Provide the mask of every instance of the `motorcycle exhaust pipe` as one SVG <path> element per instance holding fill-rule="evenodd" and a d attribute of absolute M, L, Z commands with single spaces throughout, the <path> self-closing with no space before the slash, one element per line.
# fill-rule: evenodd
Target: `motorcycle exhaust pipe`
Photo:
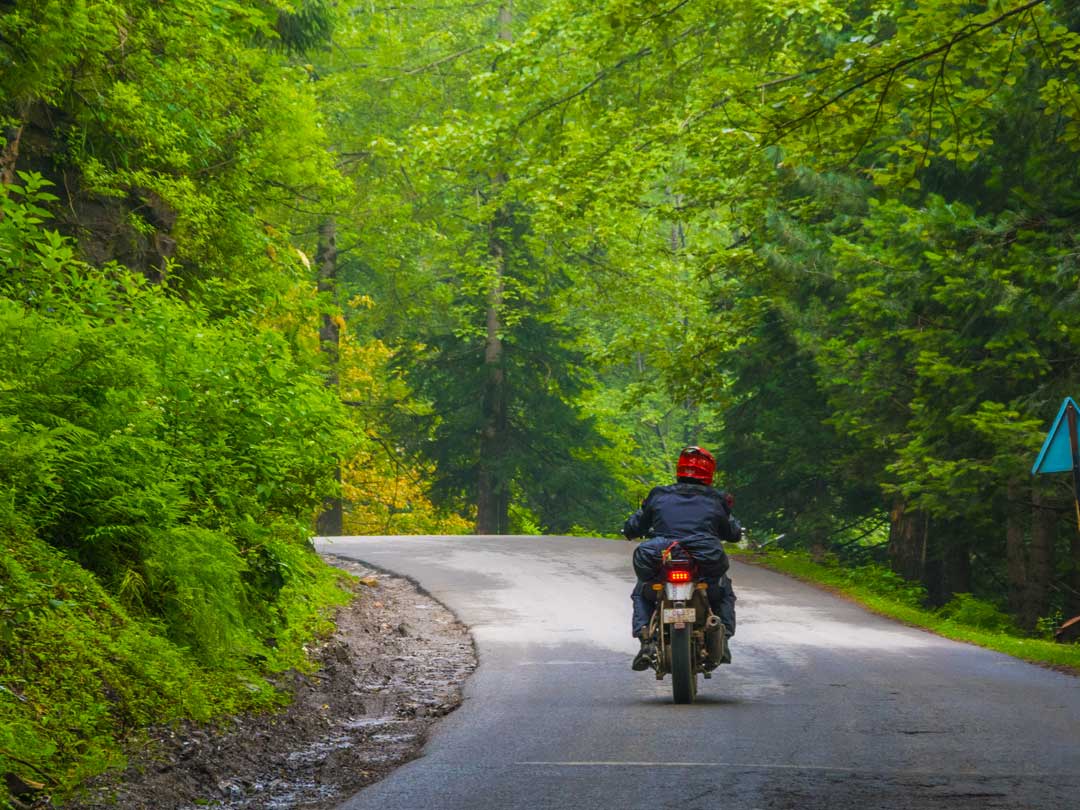
<path fill-rule="evenodd" d="M 722 624 L 718 616 L 714 614 L 710 614 L 707 619 L 705 625 L 705 634 L 706 650 L 711 663 L 714 667 L 720 664 L 723 653 L 723 639 Z"/>

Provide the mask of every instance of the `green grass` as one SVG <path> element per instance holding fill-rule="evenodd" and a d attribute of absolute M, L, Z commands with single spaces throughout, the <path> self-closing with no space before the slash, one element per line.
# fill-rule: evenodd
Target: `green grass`
<path fill-rule="evenodd" d="M 879 614 L 895 619 L 909 625 L 926 629 L 944 637 L 977 645 L 1037 664 L 1068 670 L 1080 675 L 1080 644 L 1059 644 L 1049 640 L 1024 636 L 1014 627 L 1009 619 L 992 605 L 966 594 L 960 594 L 944 607 L 934 610 L 921 606 L 925 594 L 920 586 L 908 582 L 884 567 L 873 565 L 849 568 L 832 561 L 814 562 L 806 552 L 773 550 L 762 553 L 732 548 L 728 551 L 742 561 L 778 571 L 807 582 L 824 586 Z"/>

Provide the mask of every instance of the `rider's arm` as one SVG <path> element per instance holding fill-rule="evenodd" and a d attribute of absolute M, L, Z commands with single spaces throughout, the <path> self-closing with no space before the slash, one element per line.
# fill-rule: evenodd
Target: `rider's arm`
<path fill-rule="evenodd" d="M 646 534 L 647 530 L 642 528 L 644 519 L 643 516 L 643 509 L 639 509 L 630 516 L 625 522 L 622 530 L 623 536 L 630 540 L 640 538 Z"/>
<path fill-rule="evenodd" d="M 643 502 L 642 506 L 629 517 L 624 524 L 622 532 L 627 539 L 635 539 L 646 536 L 648 534 L 652 524 L 652 492 Z"/>
<path fill-rule="evenodd" d="M 742 527 L 740 522 L 732 515 L 728 515 L 727 521 L 728 525 L 728 536 L 721 538 L 730 542 L 738 542 L 742 536 Z"/>
<path fill-rule="evenodd" d="M 730 493 L 719 492 L 723 506 L 718 517 L 717 535 L 722 541 L 735 542 L 741 540 L 742 530 L 740 522 L 731 514 L 731 509 L 734 499 Z"/>

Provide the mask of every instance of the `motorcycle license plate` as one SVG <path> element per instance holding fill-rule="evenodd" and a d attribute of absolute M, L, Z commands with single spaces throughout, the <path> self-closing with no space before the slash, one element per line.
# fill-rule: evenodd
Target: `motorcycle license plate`
<path fill-rule="evenodd" d="M 664 624 L 673 623 L 694 623 L 696 619 L 696 608 L 673 608 L 664 610 L 663 617 Z"/>

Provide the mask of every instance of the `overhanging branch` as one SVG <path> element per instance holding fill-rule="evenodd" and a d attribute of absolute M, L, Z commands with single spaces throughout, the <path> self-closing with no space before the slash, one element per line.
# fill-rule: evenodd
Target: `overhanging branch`
<path fill-rule="evenodd" d="M 992 19 L 978 25 L 967 25 L 956 32 L 940 45 L 906 58 L 880 69 L 827 98 L 796 118 L 781 125 L 778 129 L 777 140 L 812 119 L 832 105 L 862 88 L 871 84 L 882 78 L 889 77 L 891 82 L 896 73 L 910 66 L 942 54 L 947 57 L 949 51 L 959 43 L 972 37 L 1008 19 L 1026 13 L 1039 6 L 1045 4 L 1049 0 L 1031 0 L 1022 5 L 1003 13 Z M 808 74 L 800 74 L 792 77 L 785 77 L 769 83 L 770 85 L 796 79 Z M 760 85 L 760 89 L 769 85 Z"/>

